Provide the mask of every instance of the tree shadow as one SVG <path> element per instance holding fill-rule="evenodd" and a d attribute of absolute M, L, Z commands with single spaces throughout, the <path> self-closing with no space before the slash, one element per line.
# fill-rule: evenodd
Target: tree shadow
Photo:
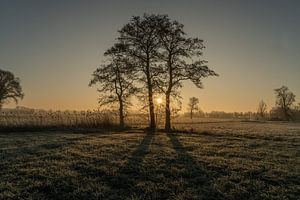
<path fill-rule="evenodd" d="M 110 194 L 108 199 L 122 196 L 123 199 L 127 199 L 124 197 L 129 197 L 132 193 L 137 182 L 144 180 L 144 179 L 148 177 L 143 176 L 142 165 L 143 160 L 145 156 L 149 153 L 149 147 L 153 138 L 155 133 L 150 131 L 145 131 L 145 135 L 141 142 L 128 159 L 126 164 L 119 169 L 113 177 L 112 176 L 106 177 L 106 181 L 111 190 L 115 194 Z"/>
<path fill-rule="evenodd" d="M 80 163 L 76 163 L 76 165 L 72 167 L 81 177 L 94 179 L 98 179 L 108 189 L 101 194 L 106 199 L 126 199 L 126 197 L 130 198 L 130 196 L 136 191 L 135 186 L 140 182 L 148 178 L 145 174 L 145 169 L 142 164 L 144 158 L 149 152 L 149 147 L 153 138 L 155 133 L 148 131 L 144 131 L 144 133 L 140 130 L 132 130 L 125 133 L 130 134 L 139 133 L 143 134 L 143 138 L 137 145 L 133 151 L 127 158 L 126 162 L 120 167 L 119 166 L 111 163 L 110 158 L 104 159 L 100 159 L 98 158 L 91 161 L 86 161 L 84 160 Z M 116 167 L 119 167 L 116 171 L 112 170 Z M 107 168 L 106 166 L 110 166 L 111 169 Z M 101 169 L 100 165 L 104 167 Z M 128 154 L 125 151 L 124 154 Z"/>
<path fill-rule="evenodd" d="M 173 147 L 177 154 L 177 159 L 169 164 L 168 169 L 175 166 L 180 167 L 185 169 L 179 172 L 181 173 L 175 175 L 176 179 L 181 178 L 185 180 L 184 191 L 189 190 L 193 194 L 191 199 L 225 199 L 224 195 L 215 188 L 214 188 L 213 184 L 216 174 L 214 170 L 210 169 L 203 163 L 198 162 L 188 153 L 186 149 L 181 143 L 178 139 L 175 134 L 171 133 L 167 133 L 167 137 L 168 136 Z"/>

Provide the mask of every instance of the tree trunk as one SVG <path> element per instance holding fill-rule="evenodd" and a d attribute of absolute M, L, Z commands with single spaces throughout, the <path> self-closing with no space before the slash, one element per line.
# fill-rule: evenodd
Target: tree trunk
<path fill-rule="evenodd" d="M 284 112 L 285 118 L 286 121 L 290 121 L 290 116 L 288 112 L 288 109 L 286 108 L 284 108 Z"/>
<path fill-rule="evenodd" d="M 193 117 L 193 110 L 191 108 L 190 115 L 191 120 Z"/>
<path fill-rule="evenodd" d="M 148 95 L 149 105 L 150 121 L 149 127 L 151 130 L 155 130 L 156 129 L 155 116 L 154 108 L 153 97 L 152 85 L 148 85 Z"/>
<path fill-rule="evenodd" d="M 172 60 L 171 54 L 169 54 L 168 59 L 168 66 L 169 72 L 168 70 L 169 76 L 168 90 L 166 92 L 165 112 L 165 129 L 166 131 L 170 131 L 171 129 L 171 118 L 170 101 L 170 97 L 172 89 L 173 79 Z"/>
<path fill-rule="evenodd" d="M 170 131 L 171 129 L 171 118 L 170 103 L 170 93 L 166 93 L 165 111 L 165 129 L 166 131 Z"/>
<path fill-rule="evenodd" d="M 120 103 L 119 107 L 120 105 L 119 110 L 119 125 L 122 129 L 123 128 L 125 124 L 124 123 L 124 112 L 123 103 L 121 99 L 119 102 Z"/>
<path fill-rule="evenodd" d="M 149 127 L 151 130 L 155 130 L 156 129 L 155 116 L 154 108 L 153 97 L 153 87 L 150 72 L 150 60 L 148 54 L 147 56 L 147 60 L 146 73 L 147 79 L 148 95 L 149 106 L 150 122 Z"/>

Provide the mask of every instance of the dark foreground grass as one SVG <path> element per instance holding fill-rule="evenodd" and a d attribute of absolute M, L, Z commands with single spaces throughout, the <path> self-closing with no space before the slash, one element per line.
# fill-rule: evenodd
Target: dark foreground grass
<path fill-rule="evenodd" d="M 20 133 L 0 134 L 0 199 L 298 199 L 300 194 L 299 151 L 300 144 L 299 131 L 280 140 L 277 135 L 275 139 L 262 137 L 249 137 L 245 134 L 219 134 L 210 133 L 186 134 L 148 133 L 138 130 L 133 131 L 102 133 L 72 133 L 58 132 Z"/>

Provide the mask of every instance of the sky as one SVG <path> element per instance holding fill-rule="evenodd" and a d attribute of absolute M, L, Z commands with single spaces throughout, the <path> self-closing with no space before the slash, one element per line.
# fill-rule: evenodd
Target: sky
<path fill-rule="evenodd" d="M 264 100 L 270 109 L 275 103 L 274 89 L 286 85 L 296 96 L 296 101 L 300 102 L 300 66 L 299 62 L 300 50 L 300 0 L 256 0 L 250 1 L 244 0 L 234 1 L 230 0 L 222 1 L 216 0 L 198 1 L 188 0 L 184 1 L 180 0 L 118 0 L 97 1 L 89 0 L 62 0 L 58 1 L 46 0 L 0 0 L 0 69 L 9 70 L 20 78 L 25 97 L 18 105 L 34 108 L 70 110 L 97 109 L 97 88 L 87 87 L 92 73 L 101 62 L 104 51 L 113 45 L 119 29 L 128 22 L 133 15 L 141 15 L 145 13 L 162 14 L 168 14 L 170 18 L 183 23 L 185 31 L 189 36 L 202 38 L 206 47 L 203 58 L 208 61 L 208 66 L 221 76 L 203 79 L 204 89 L 198 89 L 189 82 L 185 82 L 182 92 L 184 110 L 190 96 L 199 97 L 201 109 L 208 112 L 213 110 L 218 111 L 237 112 L 256 111 L 259 100 Z M 3 107 L 16 107 L 13 102 Z"/>

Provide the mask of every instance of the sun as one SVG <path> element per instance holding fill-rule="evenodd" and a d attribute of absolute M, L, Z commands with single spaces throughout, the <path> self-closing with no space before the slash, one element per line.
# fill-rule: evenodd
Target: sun
<path fill-rule="evenodd" d="M 161 98 L 157 98 L 157 100 L 156 100 L 158 104 L 161 104 L 162 103 L 162 99 Z"/>

